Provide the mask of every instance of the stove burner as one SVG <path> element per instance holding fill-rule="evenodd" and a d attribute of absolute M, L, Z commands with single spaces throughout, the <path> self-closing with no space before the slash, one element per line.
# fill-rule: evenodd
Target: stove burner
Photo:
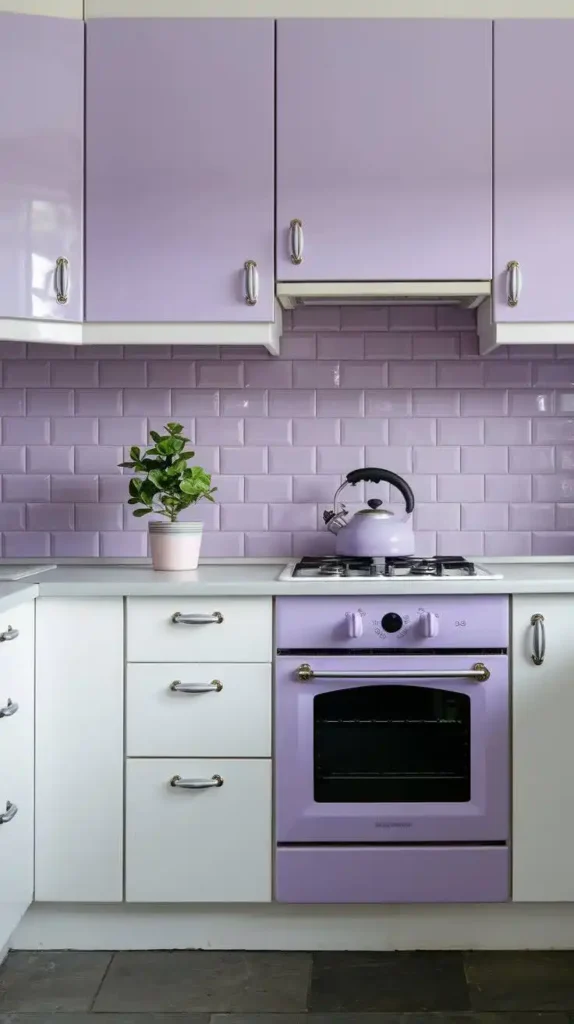
<path fill-rule="evenodd" d="M 321 576 L 345 576 L 345 564 L 329 563 L 323 565 L 319 565 L 318 570 L 318 574 Z"/>
<path fill-rule="evenodd" d="M 294 566 L 293 577 L 346 579 L 369 578 L 373 579 L 414 577 L 421 578 L 450 578 L 460 576 L 475 577 L 486 573 L 461 556 L 445 556 L 441 555 L 428 557 L 400 556 L 381 558 L 346 556 L 312 556 L 304 557 Z"/>
<path fill-rule="evenodd" d="M 475 564 L 460 556 L 434 556 L 426 558 L 418 558 L 411 556 L 404 557 L 390 557 L 385 560 L 385 575 L 389 576 L 406 575 L 425 577 L 429 576 L 442 577 L 453 571 L 460 575 L 473 576 L 477 575 Z"/>

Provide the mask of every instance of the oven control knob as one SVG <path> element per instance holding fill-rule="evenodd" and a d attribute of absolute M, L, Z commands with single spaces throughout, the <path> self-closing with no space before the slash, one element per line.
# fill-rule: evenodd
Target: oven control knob
<path fill-rule="evenodd" d="M 382 628 L 388 633 L 394 633 L 399 631 L 403 625 L 403 620 L 399 614 L 390 612 L 384 615 L 381 621 Z"/>
<path fill-rule="evenodd" d="M 352 638 L 360 638 L 363 634 L 363 620 L 361 615 L 357 612 L 347 613 L 348 636 Z"/>
<path fill-rule="evenodd" d="M 429 612 L 423 612 L 420 617 L 420 621 L 423 635 L 426 638 L 430 638 L 438 636 L 439 632 L 439 620 L 436 614 Z"/>

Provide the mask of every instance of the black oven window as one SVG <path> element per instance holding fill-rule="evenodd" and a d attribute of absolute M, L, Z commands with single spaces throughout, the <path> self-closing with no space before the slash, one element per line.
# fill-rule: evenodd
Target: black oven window
<path fill-rule="evenodd" d="M 320 694 L 314 698 L 314 799 L 318 802 L 460 802 L 470 801 L 470 754 L 471 700 L 467 695 L 434 688 L 398 685 L 380 686 L 372 685 Z"/>

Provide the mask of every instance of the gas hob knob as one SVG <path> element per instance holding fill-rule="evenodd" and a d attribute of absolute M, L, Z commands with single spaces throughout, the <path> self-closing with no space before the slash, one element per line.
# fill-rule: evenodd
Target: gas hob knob
<path fill-rule="evenodd" d="M 347 624 L 349 637 L 354 638 L 360 638 L 363 634 L 363 620 L 361 615 L 357 612 L 347 613 Z"/>
<path fill-rule="evenodd" d="M 420 617 L 420 621 L 422 633 L 425 638 L 430 638 L 438 636 L 439 632 L 439 620 L 436 614 L 429 612 L 423 612 Z"/>

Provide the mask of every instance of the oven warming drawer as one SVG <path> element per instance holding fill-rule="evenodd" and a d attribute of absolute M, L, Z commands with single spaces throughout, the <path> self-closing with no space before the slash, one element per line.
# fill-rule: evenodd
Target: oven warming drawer
<path fill-rule="evenodd" d="M 288 903 L 433 903 L 504 902 L 510 898 L 510 870 L 509 849 L 505 846 L 379 846 L 330 846 L 278 847 L 276 864 L 276 901 Z"/>

